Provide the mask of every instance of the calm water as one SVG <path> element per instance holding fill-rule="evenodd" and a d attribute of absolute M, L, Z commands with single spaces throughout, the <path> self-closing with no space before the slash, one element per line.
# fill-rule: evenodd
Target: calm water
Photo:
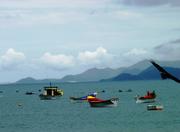
<path fill-rule="evenodd" d="M 45 101 L 38 99 L 39 92 L 38 90 L 44 88 L 42 87 L 48 84 L 11 85 L 0 85 L 0 91 L 4 91 L 0 95 L 0 132 L 139 132 L 143 131 L 148 132 L 154 131 L 155 132 L 178 132 L 180 129 L 180 85 L 172 81 L 134 81 L 132 82 L 118 82 L 96 83 L 76 83 L 70 84 L 66 83 L 60 84 L 56 84 L 64 90 L 64 96 L 57 100 L 49 100 Z M 107 99 L 113 97 L 119 97 L 120 100 L 117 107 L 113 108 L 91 108 L 88 103 L 73 103 L 69 101 L 69 96 L 82 96 L 88 93 L 96 91 L 101 91 L 105 89 L 105 93 L 101 93 L 97 96 L 104 99 Z M 165 110 L 161 111 L 147 111 L 146 108 L 147 104 L 136 104 L 134 98 L 136 94 L 144 95 L 147 90 L 155 90 L 157 94 L 157 100 L 156 104 L 163 104 Z M 33 91 L 37 93 L 34 95 L 25 95 L 25 91 Z M 132 88 L 132 92 L 125 92 L 119 93 L 118 90 L 120 89 L 124 91 Z M 18 106 L 19 103 L 23 106 Z M 16 92 L 17 89 L 20 92 Z"/>

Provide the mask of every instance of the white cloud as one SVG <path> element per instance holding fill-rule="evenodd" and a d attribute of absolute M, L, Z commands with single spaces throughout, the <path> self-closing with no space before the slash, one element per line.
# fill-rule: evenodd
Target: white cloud
<path fill-rule="evenodd" d="M 105 48 L 101 47 L 98 48 L 94 51 L 90 51 L 80 52 L 78 56 L 78 61 L 79 59 L 80 64 L 84 65 L 103 66 L 111 65 L 112 64 L 108 62 L 111 62 L 113 59 L 113 55 L 109 54 Z"/>
<path fill-rule="evenodd" d="M 113 63 L 114 56 L 113 55 L 108 53 L 106 49 L 102 47 L 100 47 L 95 50 L 96 51 L 89 51 L 79 52 L 77 56 L 60 54 L 54 54 L 54 55 L 48 52 L 43 55 L 40 59 L 35 59 L 37 60 L 35 63 L 41 67 L 47 68 L 53 70 L 65 70 L 74 69 L 78 70 L 82 68 L 85 69 L 91 68 L 94 67 L 111 67 L 113 66 L 112 61 Z M 38 61 L 39 63 L 36 62 Z"/>
<path fill-rule="evenodd" d="M 74 57 L 70 55 L 68 56 L 69 55 L 58 54 L 54 55 L 48 52 L 46 53 L 40 58 L 40 62 L 44 63 L 42 64 L 51 69 L 60 70 L 69 68 L 73 66 L 74 66 Z"/>
<path fill-rule="evenodd" d="M 10 50 L 9 48 L 5 54 L 1 56 L 0 60 L 0 64 L 1 68 L 6 69 L 14 69 L 16 68 L 24 62 L 26 57 L 25 57 L 24 53 L 15 51 L 13 48 L 10 48 Z"/>

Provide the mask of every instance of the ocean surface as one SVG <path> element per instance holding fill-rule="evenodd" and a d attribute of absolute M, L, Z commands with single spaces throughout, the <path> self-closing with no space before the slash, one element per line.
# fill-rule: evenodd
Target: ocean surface
<path fill-rule="evenodd" d="M 42 89 L 49 84 L 21 84 L 17 85 L 13 84 L 9 85 L 0 85 L 0 132 L 153 132 L 180 132 L 180 84 L 174 82 L 169 80 L 170 81 L 136 81 L 116 82 L 82 83 L 64 83 L 54 84 L 64 90 L 64 96 L 63 96 L 56 100 L 40 100 L 39 95 L 42 91 L 40 93 L 39 89 Z M 79 103 L 74 103 L 69 100 L 69 96 L 77 96 L 75 97 L 83 96 L 89 93 L 97 91 L 97 92 L 105 90 L 104 94 L 99 92 L 98 97 L 104 99 L 108 99 L 114 97 L 118 97 L 119 99 L 118 106 L 113 108 L 91 108 L 87 102 Z M 157 100 L 155 104 L 162 104 L 165 108 L 161 111 L 147 111 L 147 104 L 136 104 L 134 98 L 137 95 L 145 95 L 148 90 L 155 90 L 157 95 Z M 37 93 L 33 95 L 26 95 L 27 90 Z M 132 90 L 132 92 L 127 92 L 128 88 Z M 124 92 L 119 92 L 120 89 Z"/>

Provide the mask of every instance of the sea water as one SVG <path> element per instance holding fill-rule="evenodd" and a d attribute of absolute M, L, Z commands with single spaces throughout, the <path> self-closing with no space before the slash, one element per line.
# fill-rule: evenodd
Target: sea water
<path fill-rule="evenodd" d="M 64 90 L 64 95 L 56 100 L 42 100 L 37 96 L 42 92 L 38 91 L 49 84 L 21 84 L 1 85 L 0 88 L 1 93 L 0 94 L 0 132 L 145 132 L 179 132 L 180 128 L 180 85 L 172 81 L 128 81 L 124 82 L 104 82 L 82 83 L 64 83 L 54 84 Z M 79 103 L 72 103 L 69 98 L 71 96 L 80 97 L 92 92 L 99 92 L 98 97 L 104 99 L 108 99 L 114 97 L 118 97 L 119 99 L 118 106 L 113 108 L 91 108 L 87 102 Z M 155 90 L 157 97 L 156 104 L 161 104 L 165 108 L 161 111 L 147 111 L 147 104 L 136 104 L 134 98 L 137 95 L 145 95 L 148 89 L 149 91 Z M 32 95 L 26 95 L 26 91 L 36 92 Z M 133 92 L 127 92 L 130 88 Z M 119 92 L 120 89 L 124 92 Z M 106 92 L 100 92 L 104 90 Z"/>

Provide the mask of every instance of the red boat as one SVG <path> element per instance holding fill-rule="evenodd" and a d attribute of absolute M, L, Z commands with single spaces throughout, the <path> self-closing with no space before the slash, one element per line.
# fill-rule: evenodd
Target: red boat
<path fill-rule="evenodd" d="M 148 91 L 146 95 L 144 96 L 137 96 L 135 97 L 136 103 L 150 103 L 155 102 L 155 100 L 156 96 L 155 91 L 151 92 Z"/>
<path fill-rule="evenodd" d="M 113 107 L 117 106 L 117 103 L 119 99 L 117 98 L 112 98 L 107 100 L 103 100 L 95 97 L 92 98 L 91 96 L 89 99 L 88 97 L 88 101 L 91 107 Z"/>

